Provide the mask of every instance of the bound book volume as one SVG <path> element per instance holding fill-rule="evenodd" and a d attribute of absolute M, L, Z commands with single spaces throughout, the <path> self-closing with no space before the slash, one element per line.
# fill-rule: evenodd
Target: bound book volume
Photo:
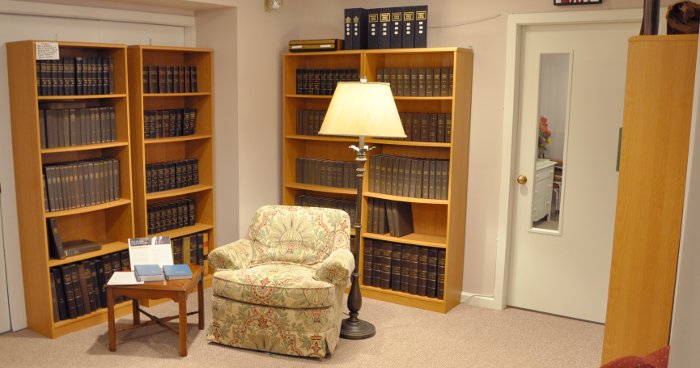
<path fill-rule="evenodd" d="M 188 279 L 192 279 L 192 273 L 189 266 L 185 264 L 175 264 L 171 265 L 163 265 L 163 272 L 165 276 L 165 279 L 169 280 Z"/>
<path fill-rule="evenodd" d="M 116 141 L 116 118 L 114 106 L 96 106 L 88 107 L 88 102 L 78 102 L 44 103 L 40 105 L 39 114 L 39 123 L 41 148 L 51 148 L 75 146 Z"/>
<path fill-rule="evenodd" d="M 388 233 L 392 236 L 397 237 L 401 237 L 413 232 L 413 220 L 411 203 L 405 202 L 393 201 L 374 198 L 368 198 L 368 204 L 367 229 L 368 233 L 384 234 Z"/>
<path fill-rule="evenodd" d="M 419 97 L 448 97 L 453 95 L 453 68 L 377 68 L 376 73 L 376 81 L 381 82 L 389 83 L 394 96 Z"/>
<path fill-rule="evenodd" d="M 359 69 L 296 69 L 296 94 L 313 95 L 333 95 L 337 83 L 341 81 L 359 81 Z"/>
<path fill-rule="evenodd" d="M 148 230 L 148 234 L 154 234 L 183 227 L 195 225 L 195 201 L 191 199 L 181 199 L 177 200 L 149 204 L 147 208 Z"/>
<path fill-rule="evenodd" d="M 148 110 L 144 111 L 144 139 L 150 139 L 181 136 L 193 135 L 195 132 L 195 125 L 197 112 L 195 108 L 182 108 L 180 109 Z"/>
<path fill-rule="evenodd" d="M 355 175 L 355 163 L 352 161 L 344 161 L 332 160 L 304 157 L 298 157 L 296 160 L 296 182 L 306 184 L 326 186 L 340 188 L 356 188 Z"/>
<path fill-rule="evenodd" d="M 406 197 L 445 200 L 447 199 L 449 179 L 449 160 L 415 158 L 382 154 L 377 154 L 370 157 L 369 178 L 369 192 L 374 192 Z"/>
<path fill-rule="evenodd" d="M 120 198 L 120 173 L 119 160 L 114 158 L 69 162 L 43 166 L 44 182 L 44 197 L 45 209 L 50 212 L 71 209 L 99 204 L 116 200 Z"/>
<path fill-rule="evenodd" d="M 199 164 L 197 159 L 188 159 L 184 160 L 151 163 L 146 165 L 146 192 L 148 193 L 169 190 L 186 187 L 199 184 Z"/>
<path fill-rule="evenodd" d="M 367 238 L 364 241 L 363 266 L 363 285 L 398 291 L 406 293 L 440 299 L 444 298 L 444 286 L 446 249 L 403 244 Z"/>
<path fill-rule="evenodd" d="M 356 200 L 345 200 L 341 199 L 324 197 L 301 194 L 295 197 L 295 205 L 300 206 L 317 207 L 339 209 L 348 213 L 352 223 L 356 220 Z"/>
<path fill-rule="evenodd" d="M 306 135 L 317 136 L 324 118 L 325 118 L 326 110 L 297 110 L 296 117 L 296 134 L 302 135 Z"/>
<path fill-rule="evenodd" d="M 147 65 L 143 67 L 143 93 L 191 93 L 198 92 L 197 79 L 197 66 L 191 65 Z"/>
<path fill-rule="evenodd" d="M 209 251 L 209 233 L 205 231 L 175 238 L 172 238 L 172 242 L 173 262 L 176 264 L 193 264 L 204 265 Z"/>
<path fill-rule="evenodd" d="M 36 60 L 37 80 L 37 91 L 39 96 L 95 95 L 110 94 L 114 93 L 114 64 L 112 58 L 102 57 L 65 57 L 58 60 Z"/>
<path fill-rule="evenodd" d="M 130 266 L 128 250 L 124 250 L 84 260 L 50 268 L 50 275 L 54 322 L 78 317 L 106 307 L 107 301 L 105 285 L 115 271 L 129 270 Z M 122 297 L 119 301 L 125 301 Z"/>
<path fill-rule="evenodd" d="M 98 242 L 82 239 L 65 242 L 62 241 L 62 239 L 56 218 L 49 218 L 47 221 L 48 238 L 49 246 L 49 253 L 52 258 L 62 259 L 94 251 L 100 250 L 103 247 Z"/>
<path fill-rule="evenodd" d="M 317 39 L 313 40 L 289 40 L 289 52 L 302 52 L 325 51 L 337 51 L 343 49 L 343 40 L 337 39 Z"/>
<path fill-rule="evenodd" d="M 427 48 L 428 14 L 428 5 L 420 6 L 410 6 L 366 9 L 360 8 L 350 8 L 344 10 L 344 24 L 346 49 L 350 50 L 367 49 L 411 48 Z"/>
<path fill-rule="evenodd" d="M 137 281 L 141 281 L 145 282 L 152 281 L 160 281 L 165 279 L 162 267 L 157 264 L 137 264 L 132 267 Z"/>

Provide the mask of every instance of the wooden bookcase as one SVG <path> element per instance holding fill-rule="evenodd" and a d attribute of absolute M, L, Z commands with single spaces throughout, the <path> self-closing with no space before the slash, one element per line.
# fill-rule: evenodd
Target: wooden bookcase
<path fill-rule="evenodd" d="M 50 268 L 88 259 L 127 249 L 127 239 L 134 234 L 132 195 L 128 89 L 126 55 L 126 45 L 67 42 L 58 42 L 60 57 L 109 58 L 113 64 L 113 93 L 91 95 L 39 96 L 35 40 L 6 43 L 7 52 L 14 163 L 22 268 L 28 327 L 37 332 L 50 337 L 55 337 L 106 321 L 106 307 L 78 317 L 54 322 Z M 44 203 L 44 181 L 42 171 L 42 165 L 100 158 L 118 158 L 120 199 L 94 205 L 50 212 Z M 116 138 L 113 142 L 54 148 L 42 148 L 40 132 L 40 108 L 48 103 L 82 102 L 115 108 Z M 101 250 L 59 260 L 50 258 L 47 221 L 50 217 L 56 219 L 63 242 L 80 239 L 88 239 L 102 244 Z M 130 312 L 131 303 L 120 303 L 116 313 L 120 315 Z"/>
<path fill-rule="evenodd" d="M 129 83 L 129 96 L 131 107 L 131 131 L 133 166 L 135 228 L 136 236 L 166 235 L 174 238 L 202 232 L 207 232 L 209 251 L 215 247 L 214 214 L 214 141 L 213 82 L 212 49 L 134 45 L 128 47 Z M 146 165 L 158 162 L 175 161 L 195 158 L 198 162 L 198 184 L 168 190 L 147 192 L 146 173 Z M 191 108 L 196 109 L 196 119 L 194 127 L 194 134 L 159 138 L 145 138 L 145 112 L 153 110 L 178 109 Z M 196 212 L 194 225 L 183 227 L 154 234 L 148 234 L 148 226 L 147 207 L 153 204 L 182 199 L 194 200 Z M 183 91 L 165 93 L 146 91 L 144 68 L 151 66 L 197 66 L 197 92 Z M 211 277 L 205 260 L 205 283 L 210 285 Z"/>
<path fill-rule="evenodd" d="M 433 298 L 361 284 L 363 296 L 445 313 L 461 302 L 466 213 L 473 54 L 471 50 L 458 48 L 355 50 L 349 51 L 306 53 L 285 53 L 283 59 L 283 204 L 293 205 L 297 195 L 309 195 L 353 201 L 357 190 L 297 183 L 297 158 L 304 157 L 332 160 L 353 161 L 356 153 L 348 148 L 348 144 L 357 144 L 356 139 L 297 134 L 297 112 L 304 110 L 327 110 L 332 95 L 297 94 L 297 70 L 340 69 L 356 69 L 370 81 L 376 81 L 378 69 L 397 69 L 445 68 L 453 74 L 451 95 L 433 97 L 395 96 L 398 112 L 437 113 L 451 113 L 451 141 L 445 143 L 420 141 L 367 139 L 368 144 L 376 146 L 369 154 L 368 166 L 373 155 L 382 154 L 428 159 L 449 159 L 449 179 L 447 199 L 428 199 L 391 195 L 369 191 L 372 168 L 367 167 L 363 185 L 363 202 L 359 272 L 363 274 L 364 250 L 367 239 L 386 241 L 405 245 L 446 249 L 444 298 Z M 399 237 L 368 232 L 368 201 L 373 198 L 411 203 L 414 233 Z"/>

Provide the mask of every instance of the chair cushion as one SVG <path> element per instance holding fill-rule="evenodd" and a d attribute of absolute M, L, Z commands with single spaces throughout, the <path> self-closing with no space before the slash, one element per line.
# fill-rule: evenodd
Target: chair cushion
<path fill-rule="evenodd" d="M 315 280 L 313 276 L 315 272 L 314 268 L 297 264 L 277 262 L 253 266 L 249 268 L 238 270 L 222 270 L 214 273 L 213 286 L 214 295 L 242 302 L 261 305 L 290 308 L 308 308 L 331 307 L 334 302 L 334 285 L 323 281 Z"/>

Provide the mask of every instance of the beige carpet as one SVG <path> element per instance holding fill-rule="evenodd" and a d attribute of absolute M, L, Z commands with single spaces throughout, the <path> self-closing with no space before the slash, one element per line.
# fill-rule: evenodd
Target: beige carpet
<path fill-rule="evenodd" d="M 598 367 L 602 348 L 603 325 L 590 323 L 516 309 L 498 311 L 461 305 L 444 315 L 365 298 L 361 314 L 362 318 L 375 324 L 378 332 L 374 338 L 359 341 L 341 340 L 333 355 L 322 360 L 288 357 L 238 349 L 207 343 L 205 331 L 196 329 L 196 316 L 190 316 L 188 340 L 189 356 L 183 358 L 178 355 L 178 336 L 157 325 L 121 333 L 117 337 L 117 351 L 112 353 L 107 350 L 107 325 L 103 324 L 52 340 L 27 330 L 0 335 L 0 367 L 50 367 L 54 368 L 87 367 L 129 368 L 154 367 L 308 367 L 318 366 L 339 367 L 436 367 L 445 368 L 452 367 L 587 368 Z M 175 314 L 177 310 L 176 303 L 169 302 L 150 309 L 159 316 Z M 196 310 L 196 295 L 190 295 L 188 310 Z M 211 288 L 205 291 L 205 305 L 207 313 L 211 294 Z M 117 320 L 118 324 L 131 323 L 131 316 Z"/>

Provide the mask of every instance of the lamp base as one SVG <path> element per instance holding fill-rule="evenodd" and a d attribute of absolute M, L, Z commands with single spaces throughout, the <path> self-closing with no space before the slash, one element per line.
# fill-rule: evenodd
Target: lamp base
<path fill-rule="evenodd" d="M 343 320 L 341 326 L 340 337 L 345 339 L 356 340 L 366 339 L 374 336 L 376 332 L 375 326 L 368 322 L 361 320 L 357 319 L 353 321 L 349 318 Z"/>

